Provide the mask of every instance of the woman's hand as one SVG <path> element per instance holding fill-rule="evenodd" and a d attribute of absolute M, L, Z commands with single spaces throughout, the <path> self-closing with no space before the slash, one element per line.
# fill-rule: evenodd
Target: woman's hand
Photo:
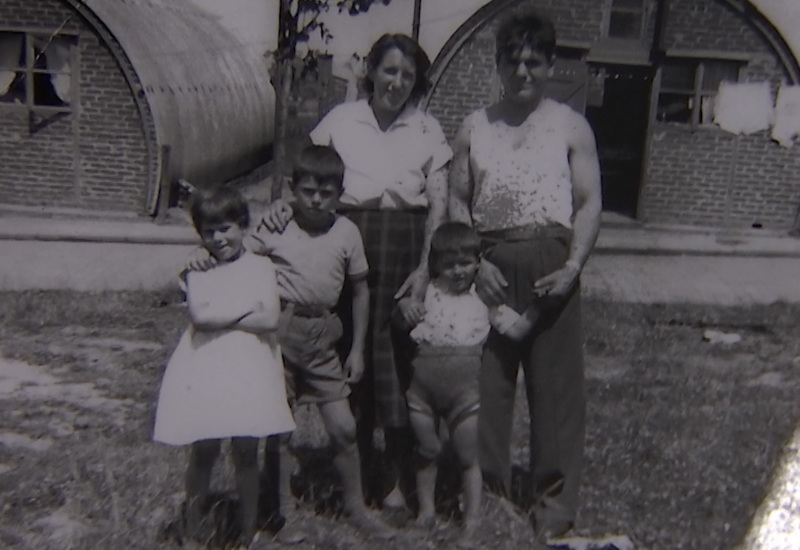
<path fill-rule="evenodd" d="M 533 283 L 533 291 L 536 297 L 542 299 L 552 299 L 559 300 L 565 298 L 575 284 L 580 273 L 580 266 L 568 262 L 561 268 L 539 279 Z"/>
<path fill-rule="evenodd" d="M 429 275 L 427 266 L 420 266 L 412 271 L 394 295 L 394 299 L 398 300 L 406 296 L 411 296 L 421 300 L 424 298 L 426 288 L 429 282 Z"/>
<path fill-rule="evenodd" d="M 277 199 L 268 206 L 262 217 L 261 223 L 271 232 L 275 232 L 282 233 L 294 215 L 291 205 L 283 199 Z"/>
<path fill-rule="evenodd" d="M 481 259 L 480 265 L 475 280 L 476 290 L 479 297 L 489 306 L 498 306 L 505 303 L 506 295 L 505 289 L 509 284 L 498 267 L 485 259 Z"/>
<path fill-rule="evenodd" d="M 398 301 L 397 306 L 403 321 L 408 327 L 414 327 L 419 324 L 423 320 L 425 313 L 424 303 L 420 300 L 413 296 L 407 296 Z"/>

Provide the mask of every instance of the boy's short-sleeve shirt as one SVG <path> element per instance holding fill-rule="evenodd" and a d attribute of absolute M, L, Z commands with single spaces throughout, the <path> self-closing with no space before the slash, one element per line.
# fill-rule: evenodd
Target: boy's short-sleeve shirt
<path fill-rule="evenodd" d="M 282 233 L 270 232 L 262 224 L 253 235 L 248 236 L 245 247 L 254 253 L 269 256 L 275 265 L 278 289 L 282 300 L 304 306 L 333 308 L 337 304 L 346 278 L 359 279 L 366 277 L 368 265 L 361 236 L 357 226 L 345 217 L 337 216 L 333 224 L 327 232 L 316 234 L 307 233 L 292 219 Z"/>
<path fill-rule="evenodd" d="M 318 145 L 332 146 L 342 158 L 345 166 L 343 203 L 357 205 L 376 201 L 382 209 L 400 209 L 428 206 L 425 190 L 426 178 L 432 173 L 446 166 L 452 157 L 452 151 L 438 122 L 435 118 L 414 107 L 407 107 L 387 130 L 381 130 L 369 104 L 365 99 L 335 106 L 310 133 L 311 140 Z"/>

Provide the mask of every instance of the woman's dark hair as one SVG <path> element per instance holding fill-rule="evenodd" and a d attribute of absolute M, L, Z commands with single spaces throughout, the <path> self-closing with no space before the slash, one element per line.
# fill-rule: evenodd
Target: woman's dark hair
<path fill-rule="evenodd" d="M 237 190 L 227 187 L 221 187 L 211 190 L 197 190 L 192 194 L 190 212 L 194 226 L 198 233 L 202 232 L 205 226 L 231 222 L 235 223 L 242 228 L 248 228 L 250 221 L 250 217 L 247 203 L 243 197 Z"/>
<path fill-rule="evenodd" d="M 292 186 L 296 184 L 304 177 L 311 176 L 319 183 L 334 183 L 340 192 L 342 192 L 345 167 L 342 159 L 332 146 L 310 145 L 303 149 L 297 157 L 293 170 Z"/>
<path fill-rule="evenodd" d="M 496 48 L 495 59 L 498 64 L 505 59 L 509 59 L 517 55 L 525 46 L 529 46 L 533 51 L 544 54 L 551 61 L 555 53 L 556 39 L 556 33 L 555 28 L 551 20 L 535 12 L 528 12 L 521 14 L 512 14 L 502 21 L 496 31 Z"/>
<path fill-rule="evenodd" d="M 481 241 L 473 228 L 463 223 L 457 222 L 446 222 L 439 226 L 434 233 L 431 240 L 431 246 L 428 259 L 429 274 L 431 278 L 437 277 L 441 271 L 444 264 L 449 261 L 466 256 L 470 256 L 479 259 L 481 251 Z"/>
<path fill-rule="evenodd" d="M 416 70 L 416 81 L 407 102 L 415 104 L 424 97 L 430 86 L 428 75 L 431 63 L 427 55 L 418 43 L 410 37 L 401 33 L 391 34 L 387 33 L 380 37 L 373 45 L 366 58 L 366 74 L 362 84 L 365 91 L 370 95 L 374 92 L 374 83 L 372 79 L 372 75 L 388 52 L 396 47 L 403 55 L 413 59 Z"/>

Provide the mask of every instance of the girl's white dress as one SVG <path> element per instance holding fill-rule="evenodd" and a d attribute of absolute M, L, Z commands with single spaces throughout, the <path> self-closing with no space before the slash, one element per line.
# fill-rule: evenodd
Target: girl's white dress
<path fill-rule="evenodd" d="M 275 331 L 261 335 L 234 329 L 201 332 L 190 325 L 183 334 L 169 361 L 162 381 L 156 414 L 154 441 L 177 445 L 182 445 L 205 439 L 218 439 L 235 436 L 259 437 L 292 431 L 295 426 L 286 396 L 283 364 Z M 250 311 L 256 302 L 280 312 L 274 265 L 268 258 L 245 253 L 239 259 L 204 272 L 190 272 L 187 276 L 187 298 L 190 304 L 207 303 L 207 308 L 223 317 L 235 317 Z"/>

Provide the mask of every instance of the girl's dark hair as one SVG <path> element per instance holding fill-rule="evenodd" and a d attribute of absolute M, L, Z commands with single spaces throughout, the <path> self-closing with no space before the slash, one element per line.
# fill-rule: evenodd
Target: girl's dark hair
<path fill-rule="evenodd" d="M 471 256 L 480 259 L 481 245 L 479 237 L 473 228 L 463 223 L 457 222 L 446 222 L 438 227 L 432 236 L 428 262 L 429 272 L 431 279 L 438 276 L 445 262 L 457 258 Z"/>
<path fill-rule="evenodd" d="M 304 177 L 311 176 L 319 183 L 334 183 L 340 192 L 342 192 L 345 167 L 342 159 L 332 146 L 310 145 L 303 149 L 297 157 L 293 170 L 292 186 L 296 184 Z"/>
<path fill-rule="evenodd" d="M 418 43 L 410 37 L 401 33 L 391 34 L 387 33 L 380 37 L 373 45 L 366 58 L 366 74 L 362 84 L 365 91 L 371 96 L 374 90 L 374 83 L 372 79 L 372 75 L 390 50 L 396 48 L 402 52 L 404 56 L 410 57 L 413 61 L 416 69 L 416 82 L 406 103 L 416 104 L 424 97 L 430 86 L 428 75 L 431 63 L 427 55 Z"/>
<path fill-rule="evenodd" d="M 227 187 L 221 187 L 210 190 L 197 190 L 192 194 L 190 212 L 194 227 L 200 234 L 205 226 L 230 222 L 236 223 L 240 228 L 248 228 L 250 221 L 250 217 L 247 203 L 243 197 L 237 190 Z"/>
<path fill-rule="evenodd" d="M 556 33 L 554 25 L 550 19 L 535 12 L 512 14 L 501 22 L 496 32 L 496 46 L 495 59 L 498 64 L 505 59 L 509 59 L 518 54 L 525 46 L 529 46 L 533 51 L 544 54 L 551 61 L 555 53 L 556 39 Z"/>

